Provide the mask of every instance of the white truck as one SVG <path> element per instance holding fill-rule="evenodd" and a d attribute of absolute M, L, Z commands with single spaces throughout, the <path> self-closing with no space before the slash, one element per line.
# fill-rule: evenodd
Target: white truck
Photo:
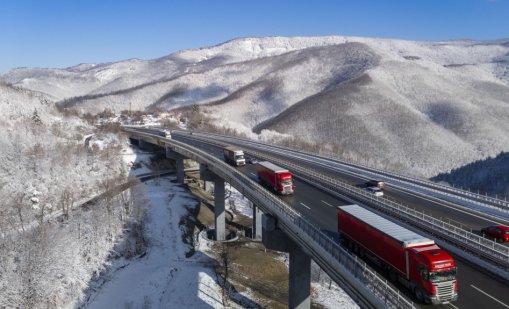
<path fill-rule="evenodd" d="M 237 147 L 232 146 L 228 146 L 223 149 L 224 157 L 225 161 L 235 166 L 244 166 L 246 163 L 243 150 Z"/>

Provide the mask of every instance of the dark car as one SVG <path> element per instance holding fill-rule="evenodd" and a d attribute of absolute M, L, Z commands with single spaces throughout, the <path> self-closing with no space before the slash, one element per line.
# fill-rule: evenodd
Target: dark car
<path fill-rule="evenodd" d="M 509 240 L 509 226 L 498 225 L 496 226 L 492 226 L 486 227 L 481 229 L 481 233 L 484 237 L 488 237 L 492 238 L 496 241 L 504 242 L 508 242 Z"/>
<path fill-rule="evenodd" d="M 385 182 L 384 182 L 380 180 L 370 180 L 365 183 L 366 187 L 374 187 L 383 188 L 385 186 Z"/>
<path fill-rule="evenodd" d="M 247 157 L 246 160 L 247 163 L 252 164 L 257 164 L 259 161 L 255 158 L 251 157 Z"/>

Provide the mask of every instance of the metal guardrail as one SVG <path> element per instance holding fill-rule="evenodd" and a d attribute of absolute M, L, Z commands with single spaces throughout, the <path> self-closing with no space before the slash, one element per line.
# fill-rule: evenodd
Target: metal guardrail
<path fill-rule="evenodd" d="M 249 153 L 286 167 L 306 178 L 318 182 L 332 191 L 353 198 L 353 202 L 362 203 L 375 208 L 391 216 L 410 223 L 415 226 L 429 233 L 439 237 L 466 251 L 471 252 L 483 257 L 487 260 L 504 269 L 509 271 L 509 248 L 488 239 L 480 236 L 424 213 L 389 200 L 384 198 L 379 198 L 360 189 L 335 179 L 311 170 L 303 168 L 297 165 L 260 152 L 250 150 Z M 197 135 L 192 138 L 201 139 Z M 218 144 L 227 145 L 220 142 Z"/>
<path fill-rule="evenodd" d="M 357 301 L 364 307 L 375 308 L 382 306 L 390 308 L 415 308 L 412 302 L 391 286 L 373 270 L 355 256 L 351 255 L 334 240 L 304 218 L 298 213 L 281 200 L 247 177 L 222 161 L 196 148 L 184 143 L 126 129 L 126 131 L 165 141 L 168 147 L 186 157 L 207 165 L 210 170 L 229 183 L 264 211 L 277 217 L 280 224 L 287 234 L 312 255 L 313 259 L 342 287 Z"/>
<path fill-rule="evenodd" d="M 426 191 L 429 192 L 436 192 L 442 196 L 433 196 L 435 198 L 450 202 L 466 208 L 473 212 L 480 213 L 486 216 L 496 219 L 498 214 L 507 213 L 509 214 L 509 208 L 503 207 L 503 201 L 497 205 L 488 204 L 473 200 L 467 197 L 446 192 L 437 189 L 420 186 L 413 183 L 410 183 L 404 180 L 392 178 L 385 176 L 385 181 L 389 181 L 393 187 L 400 187 L 400 189 L 413 191 L 415 193 L 419 192 L 420 194 L 427 195 Z M 364 174 L 354 171 L 353 168 L 358 170 L 361 168 L 350 165 L 342 169 L 338 166 L 330 167 L 327 162 L 321 163 L 314 160 L 313 164 L 318 165 L 323 168 L 328 169 L 332 172 L 340 170 L 345 174 L 349 174 L 357 177 L 361 176 L 373 178 L 379 178 L 380 175 L 372 171 L 364 171 Z M 299 160 L 306 161 L 313 160 L 309 158 L 296 157 L 295 153 L 301 154 L 301 152 L 294 150 L 283 150 L 288 151 Z M 250 147 L 258 148 L 260 144 L 255 142 L 251 142 Z M 488 209 L 493 209 L 495 213 L 485 211 Z M 335 164 L 345 164 L 332 161 Z M 276 148 L 282 148 L 277 146 L 270 146 Z M 312 155 L 304 154 L 308 157 Z M 212 141 L 208 140 L 206 141 L 209 143 Z M 365 175 L 368 173 L 373 175 Z M 423 189 L 420 192 L 419 189 Z M 253 146 L 254 144 L 258 146 Z"/>
<path fill-rule="evenodd" d="M 490 240 L 424 213 L 386 199 L 369 194 L 360 189 L 335 179 L 316 172 L 262 153 L 255 153 L 255 155 L 269 160 L 289 168 L 295 173 L 300 174 L 308 179 L 316 181 L 333 191 L 340 190 L 339 193 L 344 194 L 354 199 L 357 203 L 361 202 L 377 209 L 391 216 L 410 223 L 415 226 L 437 236 L 449 241 L 465 250 L 475 253 L 494 263 L 505 270 L 509 270 L 509 248 L 505 246 Z"/>
<path fill-rule="evenodd" d="M 429 181 L 411 177 L 404 175 L 385 171 L 364 165 L 352 163 L 329 156 L 319 155 L 278 145 L 268 145 L 255 141 L 236 137 L 228 136 L 227 138 L 237 140 L 244 143 L 247 142 L 260 145 L 272 147 L 305 155 L 332 161 L 332 162 L 341 164 L 351 168 L 355 168 L 370 172 L 413 185 L 422 187 L 422 188 L 470 202 L 480 206 L 494 206 L 502 211 L 509 212 L 509 202 L 506 198 L 505 200 L 475 193 L 457 188 L 442 185 Z M 200 132 L 198 134 L 217 136 L 217 137 L 224 138 L 225 136 L 219 134 Z M 480 201 L 483 201 L 487 203 L 478 202 Z"/>

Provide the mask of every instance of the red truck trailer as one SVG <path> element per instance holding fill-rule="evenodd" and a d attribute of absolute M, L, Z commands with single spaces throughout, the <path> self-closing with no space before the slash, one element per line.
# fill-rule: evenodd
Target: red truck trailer
<path fill-rule="evenodd" d="M 256 166 L 257 175 L 260 181 L 274 190 L 275 192 L 283 194 L 292 194 L 294 190 L 294 186 L 292 178 L 292 174 L 286 169 L 279 167 L 272 163 L 267 161 L 262 161 L 264 162 L 259 162 Z"/>
<path fill-rule="evenodd" d="M 338 207 L 338 231 L 342 240 L 362 256 L 369 258 L 388 271 L 389 277 L 400 282 L 413 291 L 418 301 L 435 304 L 444 304 L 457 300 L 456 264 L 453 258 L 446 252 L 437 246 L 433 240 L 424 237 L 357 205 L 351 205 Z"/>

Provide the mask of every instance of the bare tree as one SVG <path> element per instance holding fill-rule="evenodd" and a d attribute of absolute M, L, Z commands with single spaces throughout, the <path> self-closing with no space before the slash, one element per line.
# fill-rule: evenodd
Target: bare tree
<path fill-rule="evenodd" d="M 15 210 L 21 226 L 21 228 L 23 232 L 25 231 L 24 224 L 23 214 L 24 210 L 24 204 L 23 204 L 26 194 L 25 192 L 17 192 L 13 194 L 12 201 L 12 206 L 13 206 Z"/>
<path fill-rule="evenodd" d="M 105 206 L 107 212 L 108 234 L 110 234 L 112 226 L 112 221 L 113 209 L 112 200 L 115 195 L 114 188 L 115 188 L 115 184 L 116 182 L 114 178 L 107 178 L 100 181 L 100 187 L 102 188 L 103 192 L 103 198 L 100 204 Z"/>
<path fill-rule="evenodd" d="M 229 251 L 229 243 L 221 243 L 221 247 L 219 255 L 220 265 L 220 269 L 216 269 L 216 275 L 218 283 L 221 287 L 221 291 L 222 303 L 224 307 L 228 307 L 231 295 L 232 288 L 229 282 L 229 271 L 231 259 L 231 255 Z M 222 276 L 220 275 L 222 271 Z"/>
<path fill-rule="evenodd" d="M 60 198 L 58 202 L 59 205 L 63 215 L 64 219 L 67 220 L 69 219 L 69 213 L 72 208 L 74 201 L 74 191 L 69 188 L 70 187 L 65 187 L 63 191 L 60 194 Z"/>

